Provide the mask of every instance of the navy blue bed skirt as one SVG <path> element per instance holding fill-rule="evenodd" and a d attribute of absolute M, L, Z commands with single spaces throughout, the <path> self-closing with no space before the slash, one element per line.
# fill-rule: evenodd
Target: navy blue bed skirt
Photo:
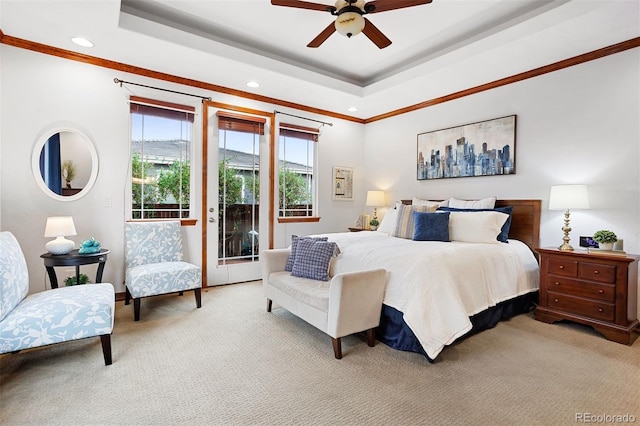
<path fill-rule="evenodd" d="M 383 304 L 380 324 L 376 332 L 376 339 L 395 349 L 419 353 L 425 356 L 431 362 L 435 361 L 426 354 L 418 340 L 412 331 L 404 321 L 402 313 L 394 308 Z M 536 291 L 503 302 L 471 317 L 472 330 L 457 340 L 460 340 L 470 336 L 480 331 L 492 328 L 500 321 L 508 319 L 516 315 L 528 312 L 535 307 L 538 300 L 538 292 Z"/>

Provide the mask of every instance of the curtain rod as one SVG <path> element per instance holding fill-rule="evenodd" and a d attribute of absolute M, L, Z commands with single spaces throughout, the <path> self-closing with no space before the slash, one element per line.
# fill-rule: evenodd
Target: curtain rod
<path fill-rule="evenodd" d="M 315 122 L 325 125 L 333 126 L 333 123 L 321 121 L 319 120 L 308 118 L 287 113 L 275 110 L 274 109 L 274 114 L 281 114 L 290 116 L 298 118 Z"/>
<path fill-rule="evenodd" d="M 168 89 L 162 88 L 130 82 L 118 79 L 119 78 L 114 78 L 114 83 L 119 84 L 122 88 L 122 84 L 129 84 L 142 87 L 173 93 L 189 96 L 201 98 L 203 101 L 206 100 L 212 101 L 212 97 L 206 97 L 183 92 L 176 91 Z"/>

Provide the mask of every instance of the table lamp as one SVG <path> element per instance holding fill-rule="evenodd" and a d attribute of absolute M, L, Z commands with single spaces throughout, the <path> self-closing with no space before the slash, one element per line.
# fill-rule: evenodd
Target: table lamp
<path fill-rule="evenodd" d="M 557 249 L 564 251 L 574 251 L 573 247 L 569 243 L 570 239 L 569 234 L 571 230 L 570 224 L 570 209 L 589 209 L 589 203 L 587 189 L 587 185 L 556 185 L 551 187 L 550 193 L 549 206 L 549 210 L 565 210 L 565 214 L 564 225 L 562 229 L 564 233 L 563 240 L 563 244 Z"/>
<path fill-rule="evenodd" d="M 370 206 L 374 207 L 374 211 L 373 220 L 378 221 L 377 214 L 377 206 L 385 206 L 385 195 L 383 191 L 373 190 L 367 191 L 366 206 Z"/>
<path fill-rule="evenodd" d="M 74 248 L 75 244 L 74 242 L 63 237 L 77 235 L 72 216 L 62 216 L 60 217 L 48 217 L 47 219 L 44 236 L 47 237 L 57 237 L 46 244 L 46 249 L 51 253 L 55 255 L 67 254 Z"/>

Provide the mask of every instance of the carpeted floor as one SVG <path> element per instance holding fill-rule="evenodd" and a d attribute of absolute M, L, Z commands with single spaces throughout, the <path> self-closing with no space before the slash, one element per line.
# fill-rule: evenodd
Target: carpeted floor
<path fill-rule="evenodd" d="M 203 294 L 203 307 L 196 311 L 193 295 L 156 297 L 142 300 L 142 320 L 134 324 L 132 307 L 117 303 L 115 328 L 112 338 L 114 364 L 104 367 L 99 338 L 87 339 L 0 357 L 0 425 L 418 425 L 551 425 L 583 423 L 576 417 L 630 415 L 640 423 L 640 338 L 630 347 L 608 341 L 587 327 L 566 323 L 551 325 L 536 321 L 526 314 L 446 348 L 434 365 L 418 354 L 399 352 L 380 343 L 369 349 L 362 334 L 343 338 L 343 360 L 334 360 L 330 338 L 277 306 L 267 314 L 260 281 L 208 289 Z"/>

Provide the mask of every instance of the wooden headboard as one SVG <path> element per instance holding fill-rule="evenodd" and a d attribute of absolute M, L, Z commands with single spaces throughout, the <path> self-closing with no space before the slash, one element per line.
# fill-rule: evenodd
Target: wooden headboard
<path fill-rule="evenodd" d="M 513 206 L 512 217 L 512 221 L 509 233 L 509 238 L 520 240 L 526 244 L 532 251 L 539 246 L 540 223 L 541 207 L 541 200 L 526 199 L 510 199 L 500 200 L 496 201 L 495 207 L 500 207 Z M 402 200 L 402 204 L 411 205 L 412 200 Z"/>

